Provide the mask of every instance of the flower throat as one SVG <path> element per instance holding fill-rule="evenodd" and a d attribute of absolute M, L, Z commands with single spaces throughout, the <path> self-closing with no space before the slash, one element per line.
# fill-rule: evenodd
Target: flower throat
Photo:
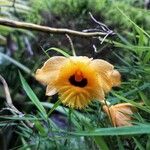
<path fill-rule="evenodd" d="M 85 87 L 87 84 L 87 79 L 83 77 L 82 72 L 80 71 L 76 71 L 74 75 L 70 76 L 69 80 L 72 85 L 79 87 Z"/>

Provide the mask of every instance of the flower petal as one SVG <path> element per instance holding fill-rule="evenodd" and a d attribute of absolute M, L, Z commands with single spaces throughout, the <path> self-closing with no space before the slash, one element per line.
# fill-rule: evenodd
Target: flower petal
<path fill-rule="evenodd" d="M 105 114 L 106 112 L 108 116 L 110 121 L 111 121 L 114 126 L 116 126 L 116 111 L 111 107 L 104 105 L 103 104 L 103 109 L 105 112 Z"/>
<path fill-rule="evenodd" d="M 46 89 L 46 94 L 47 96 L 51 96 L 57 93 L 58 92 L 56 88 L 50 84 L 49 84 Z"/>
<path fill-rule="evenodd" d="M 118 126 L 132 126 L 131 120 L 133 119 L 129 116 L 133 114 L 132 112 L 128 115 L 124 113 L 126 112 L 121 112 L 117 111 L 116 116 L 116 123 L 115 121 L 117 127 Z"/>
<path fill-rule="evenodd" d="M 117 86 L 120 85 L 121 79 L 120 73 L 116 70 L 114 70 L 114 66 L 106 61 L 104 60 L 98 59 L 94 59 L 96 60 L 92 60 L 91 63 L 92 67 L 96 69 L 98 72 L 100 77 L 98 78 L 100 78 L 101 86 L 103 89 L 105 93 L 109 92 L 113 86 Z"/>
<path fill-rule="evenodd" d="M 93 58 L 89 58 L 85 56 L 73 56 L 69 58 L 71 62 L 72 60 L 74 63 L 79 62 L 85 63 L 86 64 L 90 63 Z"/>
<path fill-rule="evenodd" d="M 110 79 L 106 73 L 102 73 L 104 74 L 100 74 L 99 79 L 100 77 L 100 82 L 101 86 L 105 93 L 109 92 L 110 91 L 112 87 L 112 83 Z"/>
<path fill-rule="evenodd" d="M 35 78 L 42 83 L 46 85 L 47 85 L 51 82 L 55 81 L 55 79 L 56 79 L 59 72 L 59 70 L 63 64 L 66 60 L 68 58 L 66 58 L 62 56 L 55 56 L 51 58 L 46 61 L 41 69 L 39 69 L 36 71 Z"/>
<path fill-rule="evenodd" d="M 101 59 L 94 59 L 96 60 L 92 60 L 91 63 L 92 67 L 96 69 L 97 71 L 101 73 L 102 72 L 106 72 L 110 70 L 113 70 L 114 66 L 106 61 Z"/>
<path fill-rule="evenodd" d="M 108 75 L 111 80 L 113 86 L 119 86 L 121 82 L 121 77 L 120 73 L 116 70 L 112 70 L 114 71 L 110 71 L 109 70 Z"/>
<path fill-rule="evenodd" d="M 132 116 L 131 115 L 135 112 L 137 112 L 137 110 L 132 104 L 128 103 L 123 103 L 119 104 L 113 105 L 109 107 L 110 106 L 103 105 L 103 109 L 107 114 L 112 122 L 114 126 L 130 126 L 132 125 L 131 120 L 132 120 Z"/>

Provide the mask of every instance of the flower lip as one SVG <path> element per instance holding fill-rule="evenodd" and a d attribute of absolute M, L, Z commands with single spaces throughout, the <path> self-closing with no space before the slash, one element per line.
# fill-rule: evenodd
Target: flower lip
<path fill-rule="evenodd" d="M 84 87 L 88 84 L 88 82 L 86 78 L 82 77 L 83 78 L 79 77 L 81 78 L 76 78 L 76 75 L 72 75 L 71 77 L 70 75 L 69 81 L 72 85 L 83 88 Z M 78 80 L 79 79 L 81 80 Z"/>

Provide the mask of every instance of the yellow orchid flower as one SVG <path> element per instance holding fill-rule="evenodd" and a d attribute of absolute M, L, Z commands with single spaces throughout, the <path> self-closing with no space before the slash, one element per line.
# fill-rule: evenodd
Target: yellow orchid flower
<path fill-rule="evenodd" d="M 57 93 L 57 91 L 61 99 L 62 103 L 70 107 L 80 109 L 86 107 L 91 101 L 95 99 L 99 100 L 103 100 L 106 92 L 110 91 L 113 86 L 118 86 L 120 83 L 120 73 L 116 70 L 114 70 L 114 66 L 107 62 L 107 61 L 99 59 L 94 59 L 83 56 L 72 56 L 68 58 L 61 56 L 54 56 L 47 60 L 44 64 L 42 68 L 37 70 L 35 75 L 36 79 L 45 85 L 47 85 L 46 94 L 46 95 L 51 96 Z"/>

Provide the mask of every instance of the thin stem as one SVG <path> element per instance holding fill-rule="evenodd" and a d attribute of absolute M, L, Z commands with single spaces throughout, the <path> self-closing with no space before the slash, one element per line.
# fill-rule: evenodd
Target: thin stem
<path fill-rule="evenodd" d="M 68 34 L 65 34 L 69 41 L 71 48 L 73 56 L 76 56 L 76 54 L 72 40 Z"/>

